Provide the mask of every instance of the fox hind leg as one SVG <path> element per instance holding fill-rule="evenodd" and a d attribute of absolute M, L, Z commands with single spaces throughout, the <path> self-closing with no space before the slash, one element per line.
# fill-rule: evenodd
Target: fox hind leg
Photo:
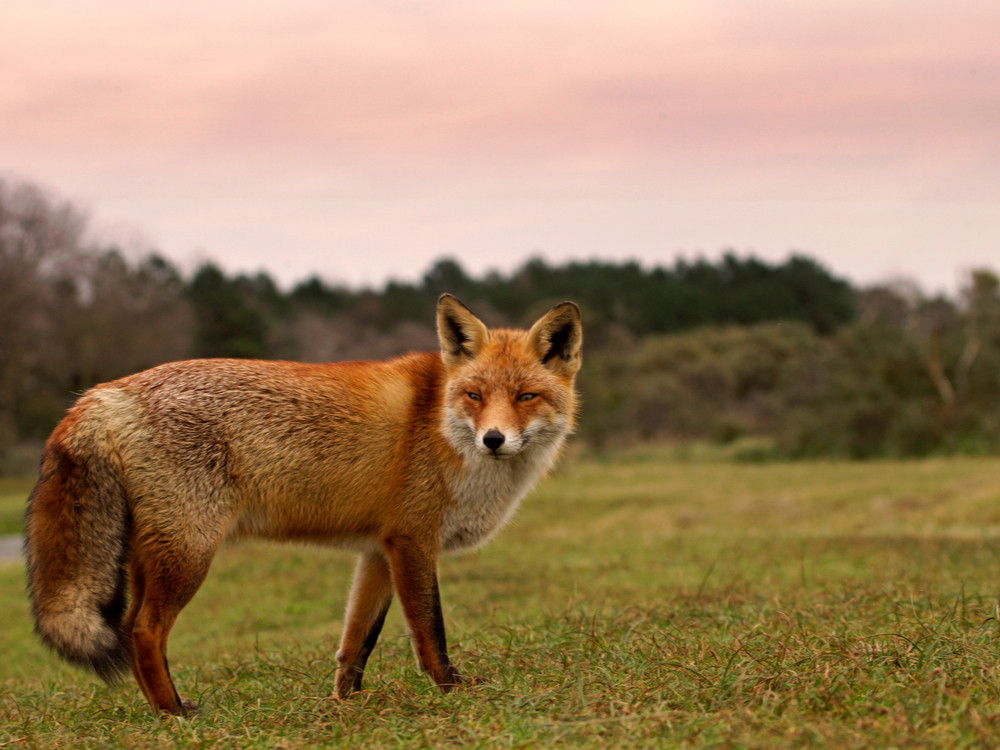
<path fill-rule="evenodd" d="M 136 620 L 144 598 L 145 590 L 145 576 L 141 566 L 132 562 L 129 573 L 130 595 L 129 607 L 123 622 L 123 631 L 128 638 L 132 651 L 131 667 L 133 675 L 143 694 L 152 705 L 153 702 L 150 691 L 144 680 L 143 673 L 138 667 L 138 661 L 135 651 L 133 636 Z"/>
<path fill-rule="evenodd" d="M 393 584 L 388 562 L 382 554 L 375 552 L 365 552 L 360 557 L 356 568 L 345 617 L 345 624 L 337 659 L 340 666 L 336 681 L 337 692 L 341 699 L 361 690 L 363 674 L 368 658 L 375 646 L 393 597 Z"/>
<path fill-rule="evenodd" d="M 132 598 L 125 622 L 132 639 L 133 655 L 133 673 L 143 693 L 155 711 L 184 715 L 197 710 L 195 704 L 178 694 L 170 674 L 167 659 L 167 639 L 179 613 L 195 594 L 207 574 L 212 554 L 192 554 L 188 551 L 170 550 L 162 542 L 156 545 L 156 557 L 139 554 L 133 559 L 131 574 L 131 588 Z"/>

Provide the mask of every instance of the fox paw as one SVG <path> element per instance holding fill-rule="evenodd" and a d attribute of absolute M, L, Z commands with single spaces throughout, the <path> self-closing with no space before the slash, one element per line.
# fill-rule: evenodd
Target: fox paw
<path fill-rule="evenodd" d="M 363 671 L 353 667 L 343 667 L 337 675 L 336 682 L 336 694 L 341 699 L 345 699 L 362 690 L 362 679 Z"/>
<path fill-rule="evenodd" d="M 449 692 L 453 689 L 460 686 L 464 687 L 477 685 L 486 682 L 484 678 L 478 675 L 473 675 L 461 674 L 452 667 L 447 679 L 438 683 L 440 689 L 444 692 Z"/>

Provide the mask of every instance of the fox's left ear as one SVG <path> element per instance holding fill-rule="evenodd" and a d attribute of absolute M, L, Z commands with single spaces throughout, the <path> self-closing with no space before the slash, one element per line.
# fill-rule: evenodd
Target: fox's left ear
<path fill-rule="evenodd" d="M 574 302 L 563 302 L 554 307 L 533 325 L 529 332 L 529 340 L 545 366 L 560 374 L 567 375 L 574 375 L 581 367 L 582 329 L 580 310 Z"/>
<path fill-rule="evenodd" d="M 474 358 L 489 338 L 489 332 L 485 325 L 463 304 L 451 294 L 442 294 L 438 301 L 437 320 L 437 327 L 443 362 L 446 366 L 451 367 Z"/>

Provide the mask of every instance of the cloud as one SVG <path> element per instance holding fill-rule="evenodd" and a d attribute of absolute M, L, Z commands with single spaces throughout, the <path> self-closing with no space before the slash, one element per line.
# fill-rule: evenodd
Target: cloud
<path fill-rule="evenodd" d="M 899 206 L 1000 201 L 1000 49 L 995 40 L 1000 8 L 993 0 L 760 2 L 715 0 L 612 4 L 604 2 L 402 3 L 386 0 L 133 3 L 104 0 L 8 0 L 0 5 L 0 163 L 148 226 L 151 233 L 186 247 L 267 255 L 268 247 L 364 247 L 370 255 L 419 246 L 428 254 L 473 245 L 490 231 L 503 239 L 489 245 L 573 248 L 590 239 L 594 253 L 634 243 L 650 248 L 755 237 L 780 244 L 781 236 L 841 240 L 841 234 L 808 231 L 823 213 L 800 209 L 804 201 L 827 207 L 834 223 L 850 216 L 877 223 L 873 237 L 905 212 L 832 210 L 849 203 Z M 791 201 L 809 218 L 797 223 L 778 221 Z M 780 206 L 761 213 L 762 232 L 750 229 L 756 205 Z M 700 222 L 722 228 L 698 232 Z"/>
<path fill-rule="evenodd" d="M 53 146 L 142 148 L 284 158 L 394 158 L 407 154 L 502 160 L 517 157 L 566 159 L 575 152 L 609 158 L 670 161 L 680 152 L 788 154 L 809 150 L 851 153 L 974 147 L 990 136 L 997 117 L 994 93 L 1000 83 L 1000 64 L 994 38 L 984 30 L 983 15 L 999 20 L 992 6 L 976 3 L 932 7 L 924 4 L 837 2 L 759 4 L 738 2 L 608 5 L 576 3 L 570 13 L 559 3 L 485 5 L 436 3 L 417 8 L 393 3 L 174 3 L 164 6 L 64 2 L 56 12 L 14 0 L 3 17 L 5 27 L 19 29 L 5 55 L 11 75 L 0 93 L 0 112 L 15 138 Z"/>

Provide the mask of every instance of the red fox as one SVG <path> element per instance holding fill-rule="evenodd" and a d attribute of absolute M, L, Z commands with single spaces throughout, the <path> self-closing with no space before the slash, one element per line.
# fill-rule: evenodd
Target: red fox
<path fill-rule="evenodd" d="M 46 442 L 39 480 L 28 502 L 26 536 L 29 588 L 37 633 L 57 653 L 111 681 L 130 669 L 153 710 L 183 715 L 197 707 L 177 693 L 166 663 L 167 639 L 177 616 L 201 585 L 217 550 L 224 540 L 253 537 L 344 545 L 360 552 L 338 651 L 337 693 L 343 698 L 361 689 L 362 675 L 395 592 L 399 597 L 420 665 L 444 692 L 462 681 L 448 656 L 437 578 L 439 553 L 480 545 L 505 523 L 534 482 L 550 467 L 576 420 L 575 376 L 581 365 L 582 326 L 578 306 L 568 301 L 554 307 L 528 330 L 489 329 L 452 295 L 438 301 L 437 324 L 441 353 L 412 353 L 388 361 L 317 364 L 239 360 L 194 360 L 162 365 L 91 389 L 71 408 Z"/>

